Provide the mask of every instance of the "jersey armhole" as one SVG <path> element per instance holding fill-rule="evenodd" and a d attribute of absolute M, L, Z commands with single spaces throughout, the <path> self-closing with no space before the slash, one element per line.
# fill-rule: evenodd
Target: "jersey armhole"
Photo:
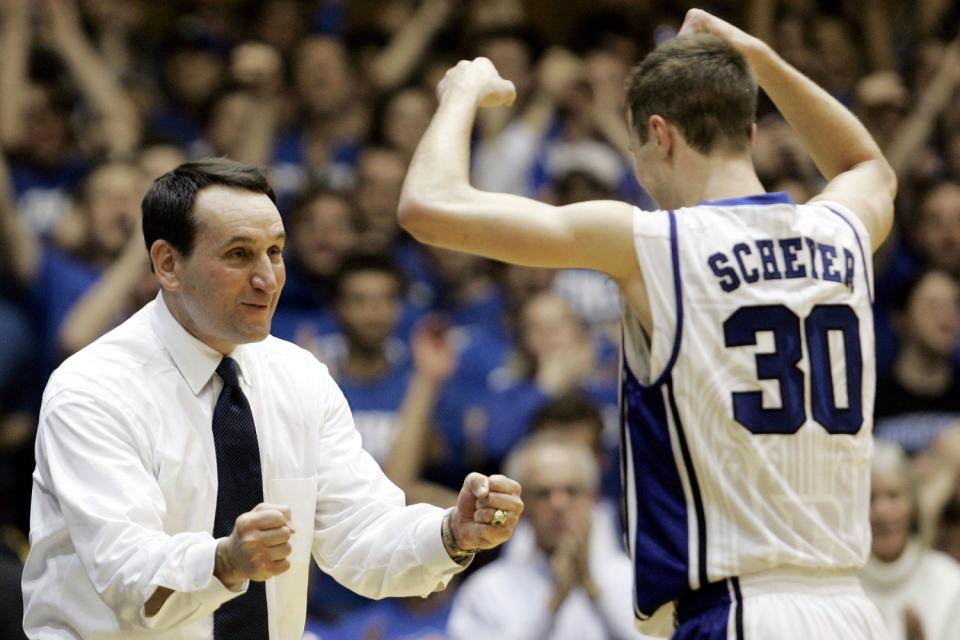
<path fill-rule="evenodd" d="M 639 322 L 627 303 L 623 302 L 623 321 L 624 359 L 642 387 L 655 387 L 661 385 L 667 380 L 678 357 L 683 330 L 684 314 L 676 213 L 671 210 L 666 212 L 669 234 L 671 283 L 655 282 L 656 274 L 645 268 L 641 247 L 635 245 L 635 252 L 646 284 L 645 290 L 654 325 L 652 335 L 646 337 Z M 654 290 L 655 285 L 661 285 L 662 289 L 670 291 L 673 304 L 673 327 L 658 327 L 658 319 L 662 323 L 666 314 L 657 312 L 658 306 Z M 670 339 L 669 354 L 665 364 L 657 370 L 653 369 L 653 355 L 657 352 L 658 344 L 666 339 Z M 634 207 L 634 233 L 637 237 L 641 216 L 651 214 Z M 644 360 L 641 364 L 628 357 L 632 352 Z M 661 333 L 672 330 L 672 338 L 664 338 Z M 666 350 L 660 346 L 661 353 Z"/>

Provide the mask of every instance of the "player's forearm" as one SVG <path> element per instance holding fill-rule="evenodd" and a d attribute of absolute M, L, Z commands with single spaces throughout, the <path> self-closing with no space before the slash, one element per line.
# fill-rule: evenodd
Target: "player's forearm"
<path fill-rule="evenodd" d="M 430 242 L 430 238 L 438 229 L 438 225 L 456 216 L 455 210 L 457 202 L 469 193 L 469 142 L 476 111 L 476 98 L 467 91 L 451 92 L 441 102 L 435 115 L 413 155 L 404 184 L 398 209 L 399 225 L 424 242 Z"/>
<path fill-rule="evenodd" d="M 759 83 L 795 132 L 821 172 L 828 179 L 832 179 L 839 174 L 865 162 L 874 161 L 887 165 L 883 155 L 867 130 L 850 111 L 815 83 L 790 65 L 767 46 L 757 41 L 755 45 L 743 51 L 757 75 Z"/>

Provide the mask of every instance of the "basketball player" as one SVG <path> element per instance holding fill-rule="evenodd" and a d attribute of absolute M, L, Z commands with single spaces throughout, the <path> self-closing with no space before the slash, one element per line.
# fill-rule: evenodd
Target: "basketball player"
<path fill-rule="evenodd" d="M 658 47 L 632 71 L 628 88 L 628 117 L 638 179 L 663 209 L 646 213 L 620 202 L 598 201 L 555 207 L 515 196 L 477 191 L 469 185 L 469 138 L 476 108 L 511 104 L 515 91 L 484 58 L 458 63 L 438 85 L 439 107 L 409 167 L 399 213 L 401 224 L 423 242 L 530 266 L 592 268 L 606 273 L 618 283 L 623 303 L 622 450 L 629 549 L 635 562 L 635 612 L 643 630 L 673 633 L 675 638 L 883 638 L 883 624 L 853 575 L 869 551 L 868 500 L 874 389 L 871 252 L 882 243 L 891 225 L 896 178 L 864 127 L 840 104 L 757 39 L 704 12 L 691 9 L 678 36 Z M 806 203 L 795 203 L 785 193 L 764 193 L 749 156 L 758 83 L 774 102 L 829 182 L 821 194 Z"/>

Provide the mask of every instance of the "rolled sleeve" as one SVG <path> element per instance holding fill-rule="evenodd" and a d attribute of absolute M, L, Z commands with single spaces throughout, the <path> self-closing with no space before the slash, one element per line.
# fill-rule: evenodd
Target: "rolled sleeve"
<path fill-rule="evenodd" d="M 171 535 L 164 531 L 163 520 L 166 509 L 163 493 L 146 463 L 148 447 L 137 432 L 133 416 L 95 390 L 71 389 L 46 400 L 38 435 L 38 474 L 58 498 L 63 521 L 82 566 L 96 592 L 121 623 L 137 628 L 160 629 L 169 628 L 211 613 L 224 602 L 242 593 L 228 590 L 212 575 L 217 541 L 206 532 L 183 532 Z M 144 616 L 145 603 L 159 586 L 174 591 L 154 617 Z"/>
<path fill-rule="evenodd" d="M 451 577 L 464 568 L 449 557 L 443 546 L 440 531 L 444 510 L 427 504 L 405 505 L 404 495 L 383 473 L 381 469 L 363 448 L 345 399 L 337 386 L 328 376 L 321 387 L 319 412 L 324 417 L 320 433 L 320 450 L 325 452 L 323 460 L 317 463 L 318 485 L 314 545 L 314 556 L 319 566 L 345 586 L 367 597 L 374 598 L 419 595 L 423 596 L 445 587 Z"/>

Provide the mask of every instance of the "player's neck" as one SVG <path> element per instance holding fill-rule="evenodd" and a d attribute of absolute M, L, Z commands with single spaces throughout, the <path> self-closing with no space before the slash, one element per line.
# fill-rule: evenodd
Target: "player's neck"
<path fill-rule="evenodd" d="M 682 206 L 692 206 L 703 201 L 723 200 L 765 193 L 765 189 L 757 176 L 749 155 L 737 156 L 715 154 L 707 157 L 701 156 L 687 165 L 691 171 L 684 171 L 689 178 L 677 185 Z"/>

